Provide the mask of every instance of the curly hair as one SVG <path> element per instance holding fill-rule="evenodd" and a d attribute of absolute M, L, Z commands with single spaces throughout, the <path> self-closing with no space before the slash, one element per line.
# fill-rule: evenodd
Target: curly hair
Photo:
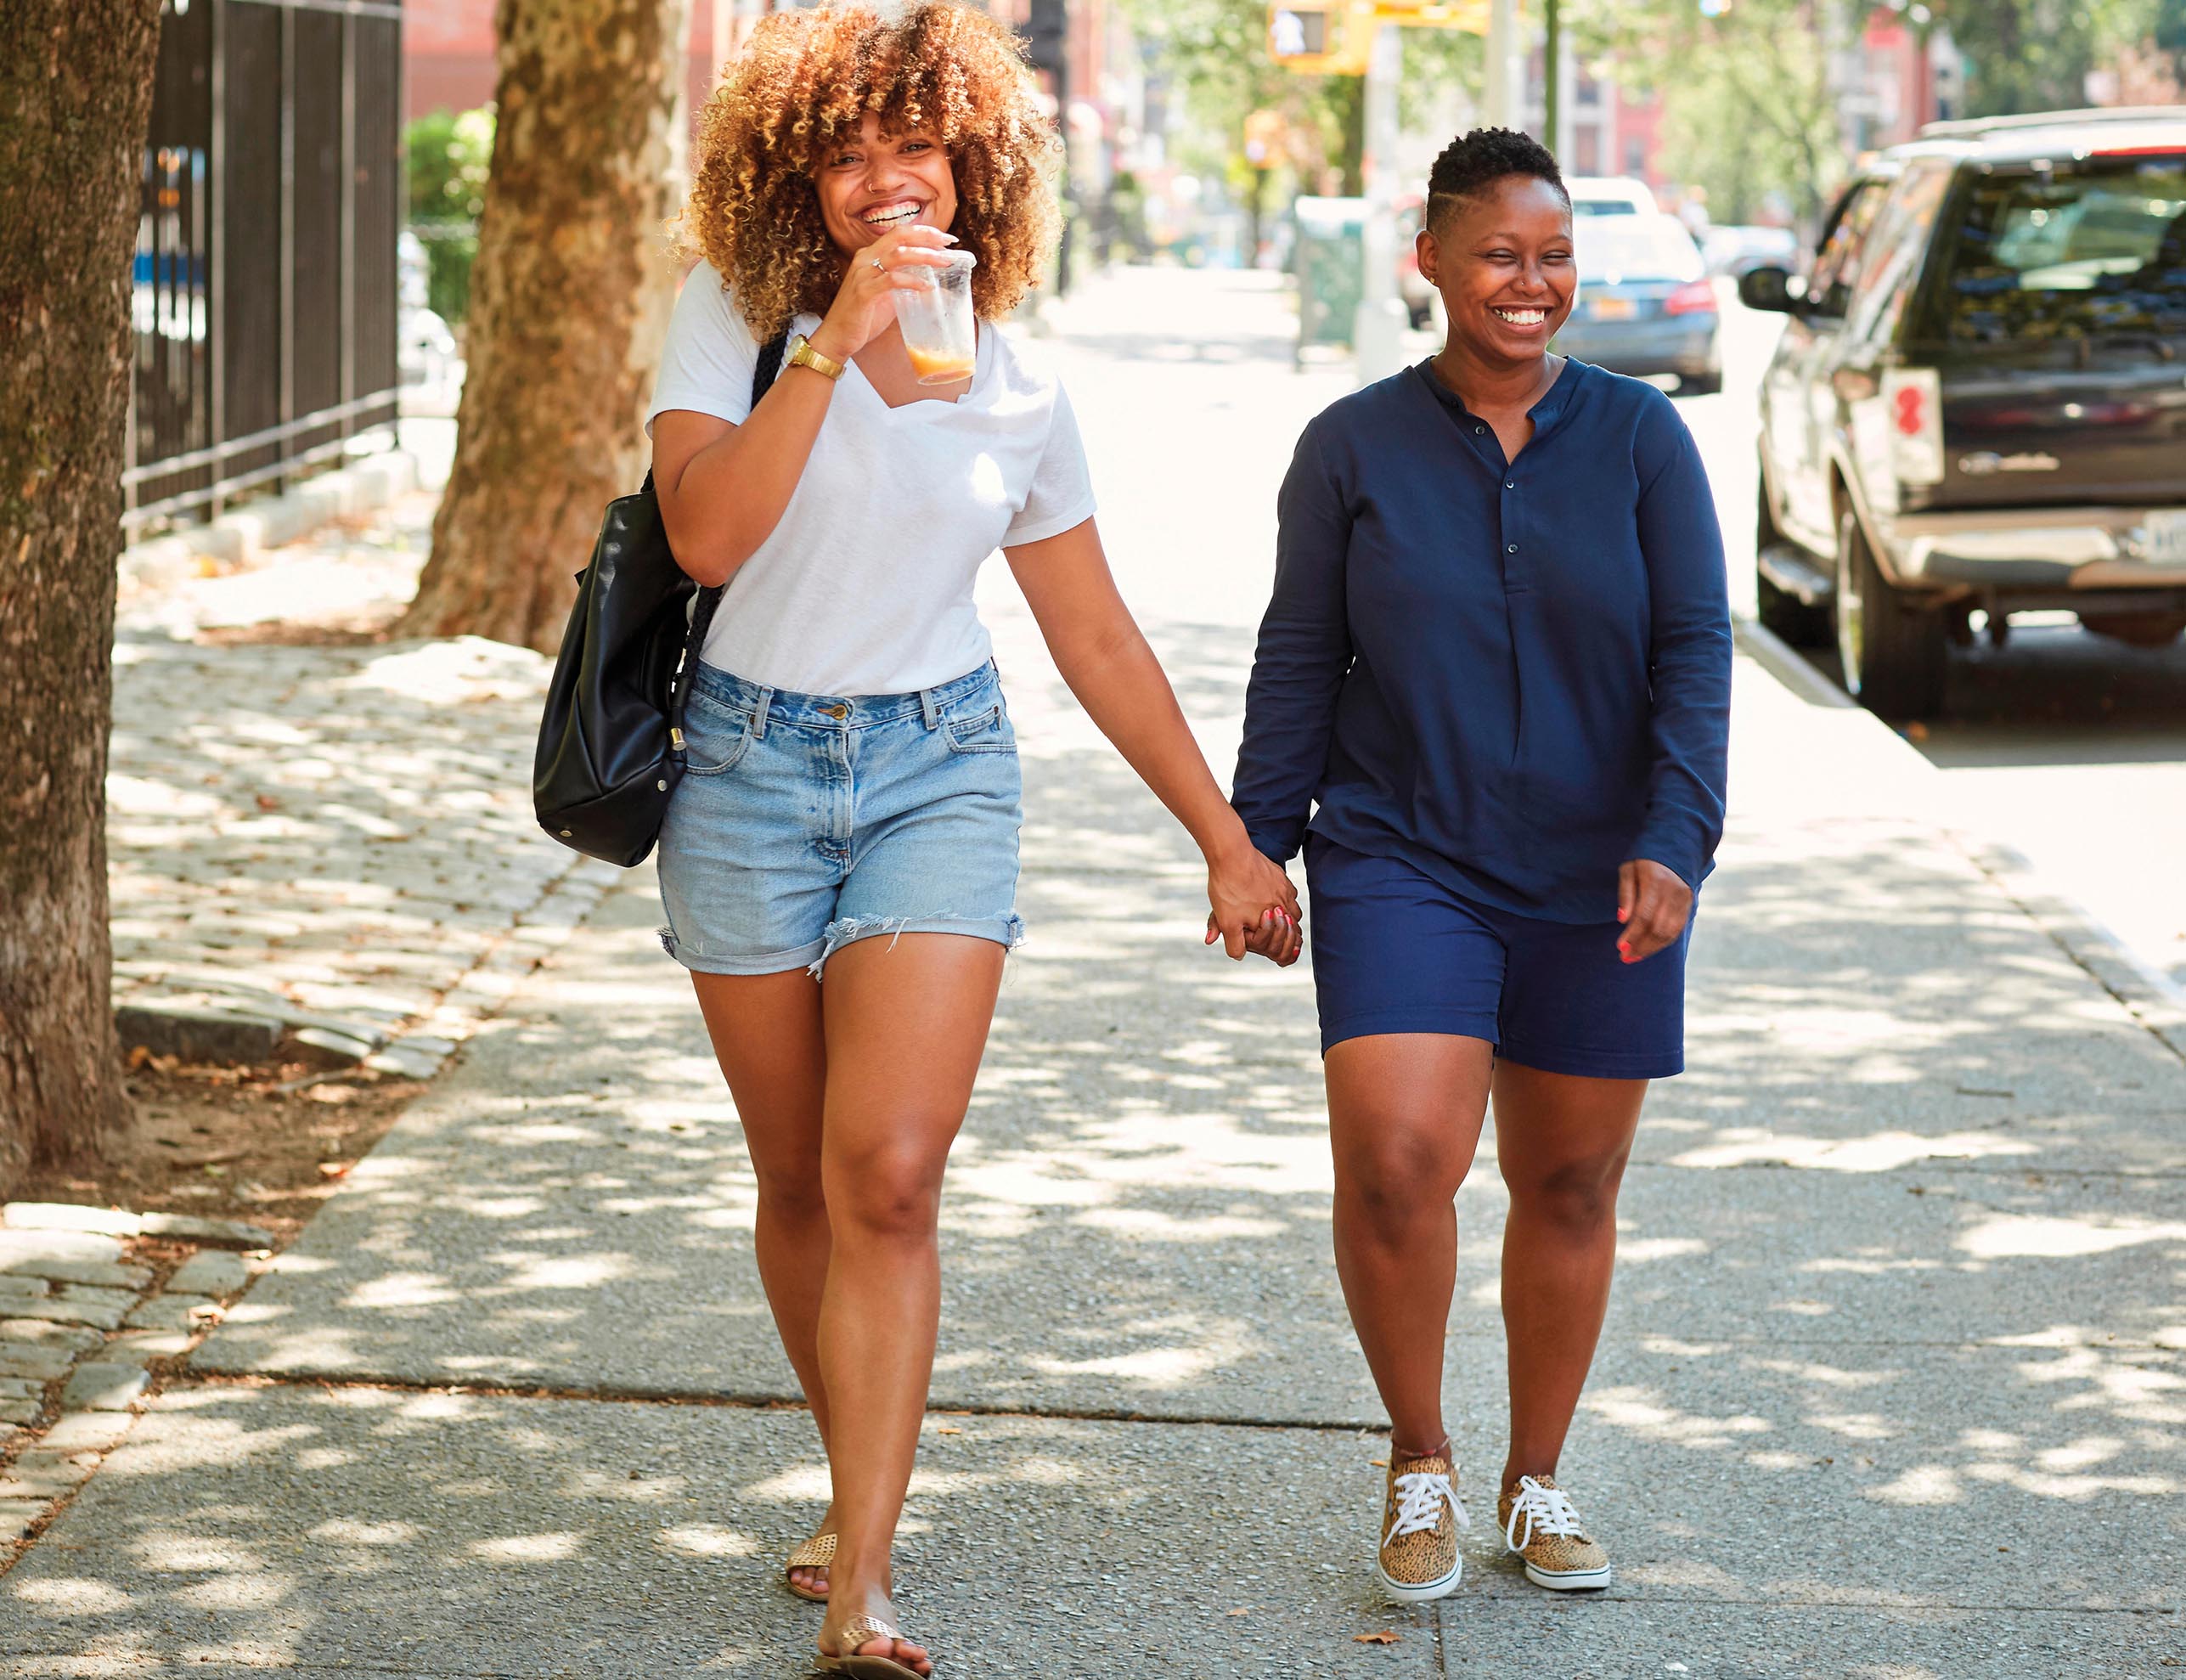
<path fill-rule="evenodd" d="M 752 330 L 763 341 L 783 330 L 797 313 L 825 313 L 841 283 L 841 258 L 825 227 L 814 176 L 818 160 L 874 113 L 890 135 L 922 127 L 936 136 L 950 160 L 960 208 L 950 230 L 978 260 L 972 279 L 974 310 L 987 319 L 1006 316 L 1037 282 L 1060 221 L 1049 178 L 1062 150 L 1015 36 L 1001 23 L 955 0 L 920 0 L 889 19 L 861 3 L 776 13 L 762 20 L 700 115 L 692 188 L 679 228 L 679 243 L 696 248 L 723 277 Z"/>
<path fill-rule="evenodd" d="M 1459 200 L 1476 197 L 1495 182 L 1513 176 L 1530 177 L 1547 182 L 1569 206 L 1570 199 L 1555 157 L 1549 149 L 1529 134 L 1502 127 L 1479 127 L 1458 136 L 1437 156 L 1429 172 L 1428 215 L 1428 223 L 1439 228 Z"/>

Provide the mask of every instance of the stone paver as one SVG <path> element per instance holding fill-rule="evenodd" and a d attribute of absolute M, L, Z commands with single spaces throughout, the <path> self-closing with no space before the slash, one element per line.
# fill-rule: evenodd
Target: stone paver
<path fill-rule="evenodd" d="M 109 832 L 117 1007 L 226 1013 L 313 1034 L 314 1044 L 403 1077 L 429 1078 L 492 1006 L 463 982 L 482 968 L 521 973 L 538 953 L 510 939 L 519 929 L 569 926 L 588 910 L 611 873 L 552 843 L 531 818 L 527 776 L 548 662 L 537 653 L 478 640 L 355 646 L 211 646 L 181 639 L 200 626 L 264 616 L 208 585 L 212 601 L 144 603 L 123 614 L 117 643 Z M 234 583 L 279 599 L 282 570 L 313 575 L 350 540 L 336 534 Z"/>
<path fill-rule="evenodd" d="M 221 1297 L 235 1293 L 243 1288 L 251 1276 L 249 1265 L 240 1255 L 210 1249 L 193 1254 L 167 1279 L 165 1288 L 167 1294 Z"/>
<path fill-rule="evenodd" d="M 149 1379 L 145 1371 L 135 1365 L 93 1361 L 78 1365 L 71 1373 L 63 1391 L 61 1405 L 74 1411 L 118 1412 L 126 1411 L 144 1395 Z"/>
<path fill-rule="evenodd" d="M 222 1314 L 220 1299 L 246 1286 L 251 1274 L 247 1257 L 217 1247 L 185 1254 L 161 1292 L 153 1290 L 155 1266 L 129 1258 L 125 1237 L 153 1236 L 163 1259 L 185 1239 L 251 1246 L 257 1253 L 272 1234 L 247 1223 L 62 1204 L 12 1204 L 0 1207 L 0 1542 L 17 1540 L 79 1486 L 126 1434 L 160 1367 L 184 1355 Z"/>

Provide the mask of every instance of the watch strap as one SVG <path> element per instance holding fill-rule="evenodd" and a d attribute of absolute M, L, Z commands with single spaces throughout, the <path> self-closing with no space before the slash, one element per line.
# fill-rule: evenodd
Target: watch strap
<path fill-rule="evenodd" d="M 836 361 L 814 349 L 807 337 L 800 334 L 792 339 L 786 364 L 808 368 L 831 380 L 839 380 L 846 370 L 843 364 Z"/>

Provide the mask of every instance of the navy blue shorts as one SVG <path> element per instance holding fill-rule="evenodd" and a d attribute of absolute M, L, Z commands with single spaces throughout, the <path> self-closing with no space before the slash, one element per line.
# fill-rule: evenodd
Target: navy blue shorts
<path fill-rule="evenodd" d="M 1458 895 L 1403 860 L 1360 854 L 1317 835 L 1308 835 L 1305 854 L 1310 898 L 1309 930 L 1324 1051 L 1344 1040 L 1375 1034 L 1424 1033 L 1477 1037 L 1494 1044 L 1501 1058 L 1553 1074 L 1623 1080 L 1665 1078 L 1682 1071 L 1684 974 L 1692 922 L 1674 944 L 1636 964 L 1625 964 L 1618 953 L 1619 923 L 1563 924 L 1488 907 Z"/>

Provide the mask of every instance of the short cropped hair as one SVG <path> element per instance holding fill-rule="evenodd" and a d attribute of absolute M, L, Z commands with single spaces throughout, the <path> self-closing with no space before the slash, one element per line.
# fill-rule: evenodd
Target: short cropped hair
<path fill-rule="evenodd" d="M 1427 218 L 1429 226 L 1439 229 L 1459 200 L 1477 197 L 1497 181 L 1516 175 L 1547 181 L 1569 205 L 1570 200 L 1555 157 L 1547 146 L 1527 133 L 1502 127 L 1478 127 L 1453 139 L 1435 160 L 1429 174 Z"/>

